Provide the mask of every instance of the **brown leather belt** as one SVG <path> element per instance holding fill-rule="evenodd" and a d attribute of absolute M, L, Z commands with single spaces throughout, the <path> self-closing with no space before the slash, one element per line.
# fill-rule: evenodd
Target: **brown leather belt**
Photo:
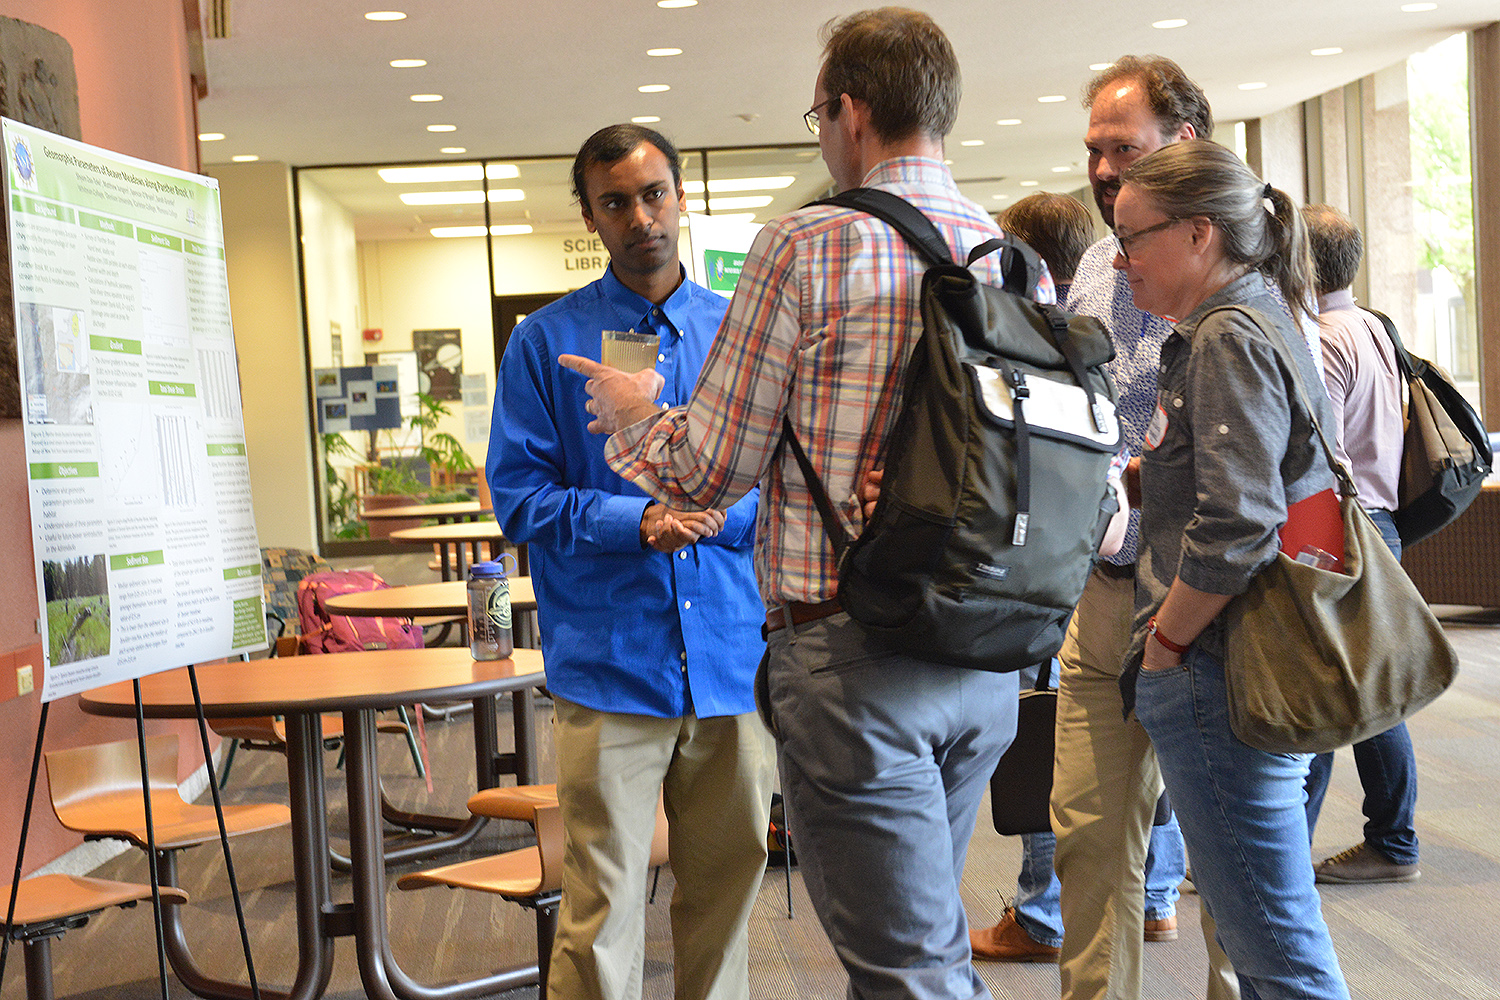
<path fill-rule="evenodd" d="M 1127 580 L 1134 579 L 1136 575 L 1136 566 L 1134 562 L 1127 564 L 1117 564 L 1101 560 L 1095 563 L 1095 569 L 1103 575 L 1113 580 Z"/>
<path fill-rule="evenodd" d="M 835 598 L 823 602 L 809 603 L 794 601 L 770 610 L 766 616 L 765 630 L 768 635 L 787 626 L 789 616 L 791 626 L 800 625 L 826 618 L 843 611 L 836 597 Z"/>

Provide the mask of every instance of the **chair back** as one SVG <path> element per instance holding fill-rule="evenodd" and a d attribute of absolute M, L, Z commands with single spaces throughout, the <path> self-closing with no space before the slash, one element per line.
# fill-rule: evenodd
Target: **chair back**
<path fill-rule="evenodd" d="M 137 812 L 141 812 L 141 776 L 137 740 L 129 739 L 115 742 L 46 752 L 45 758 L 53 808 L 60 822 L 71 830 L 93 830 L 89 806 L 104 797 L 133 801 Z M 177 734 L 160 734 L 146 738 L 149 786 L 152 792 L 179 795 L 177 780 L 179 747 Z"/>

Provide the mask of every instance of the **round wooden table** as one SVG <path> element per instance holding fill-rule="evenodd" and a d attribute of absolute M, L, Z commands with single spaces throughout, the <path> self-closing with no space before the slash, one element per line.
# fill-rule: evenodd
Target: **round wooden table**
<path fill-rule="evenodd" d="M 393 617 L 412 618 L 422 616 L 448 617 L 463 616 L 467 613 L 466 581 L 456 580 L 443 582 L 393 587 L 378 590 L 341 594 L 328 599 L 324 604 L 331 613 L 354 617 Z M 536 610 L 536 602 L 531 578 L 527 575 L 509 578 L 512 609 L 517 612 Z"/>
<path fill-rule="evenodd" d="M 404 519 L 409 518 L 435 519 L 443 523 L 489 518 L 493 514 L 490 510 L 483 508 L 478 500 L 429 504 L 412 504 L 378 509 L 364 510 L 361 514 L 361 519 L 368 520 Z"/>
<path fill-rule="evenodd" d="M 538 981 L 536 965 L 501 971 L 474 981 L 427 987 L 411 979 L 391 953 L 386 903 L 386 863 L 376 751 L 376 711 L 405 703 L 472 699 L 479 787 L 494 787 L 497 775 L 495 696 L 507 692 L 527 696 L 545 679 L 540 652 L 521 649 L 505 660 L 475 661 L 460 647 L 410 650 L 379 650 L 215 664 L 195 668 L 204 712 L 213 716 L 285 715 L 298 952 L 295 982 L 286 992 L 260 987 L 267 1000 L 314 1000 L 327 990 L 337 938 L 353 936 L 365 995 L 380 1000 L 454 1000 L 491 994 Z M 328 864 L 329 841 L 319 713 L 343 712 L 347 753 L 345 781 L 349 812 L 352 904 L 334 901 Z M 166 950 L 175 972 L 192 993 L 213 1000 L 245 1000 L 250 994 L 245 985 L 211 979 L 200 970 L 189 949 L 178 906 L 163 908 Z M 198 715 L 186 667 L 141 678 L 143 714 L 155 718 L 193 718 Z M 113 717 L 135 717 L 135 699 L 130 681 L 84 692 L 79 701 L 84 712 Z M 534 731 L 528 711 L 524 737 L 517 714 L 517 756 L 529 759 L 516 769 L 523 783 L 535 783 Z M 479 830 L 475 823 L 463 831 L 430 841 L 426 854 L 470 840 Z M 163 855 L 162 881 L 177 885 L 175 851 Z"/>
<path fill-rule="evenodd" d="M 443 524 L 395 530 L 389 535 L 392 542 L 415 544 L 429 544 L 438 548 L 440 573 L 444 582 L 455 578 L 450 572 L 450 564 L 456 563 L 458 580 L 466 578 L 468 561 L 480 561 L 480 546 L 485 545 L 492 558 L 499 552 L 507 541 L 497 522 L 489 520 Z M 529 572 L 524 546 L 519 546 L 517 556 L 518 570 L 523 576 Z M 454 554 L 450 558 L 450 545 Z"/>

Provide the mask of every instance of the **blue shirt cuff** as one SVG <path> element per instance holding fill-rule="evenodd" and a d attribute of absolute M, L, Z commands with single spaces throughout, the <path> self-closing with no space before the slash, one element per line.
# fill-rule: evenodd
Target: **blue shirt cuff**
<path fill-rule="evenodd" d="M 640 531 L 641 519 L 645 509 L 653 502 L 648 498 L 636 496 L 608 495 L 603 498 L 599 511 L 598 532 L 601 544 L 606 550 L 620 552 L 641 551 Z"/>

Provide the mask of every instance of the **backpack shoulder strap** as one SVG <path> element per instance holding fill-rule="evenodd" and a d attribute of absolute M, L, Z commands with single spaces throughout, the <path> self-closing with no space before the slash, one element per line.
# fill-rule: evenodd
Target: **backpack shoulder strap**
<path fill-rule="evenodd" d="M 1363 307 L 1381 322 L 1395 349 L 1396 358 L 1405 381 L 1410 382 L 1421 374 L 1417 369 L 1418 362 L 1407 350 L 1392 320 L 1383 313 L 1367 307 Z"/>
<path fill-rule="evenodd" d="M 954 257 L 943 236 L 926 216 L 908 201 L 890 192 L 871 188 L 853 188 L 828 198 L 815 201 L 810 205 L 828 205 L 858 210 L 879 219 L 898 231 L 914 249 L 933 266 L 955 265 Z"/>

